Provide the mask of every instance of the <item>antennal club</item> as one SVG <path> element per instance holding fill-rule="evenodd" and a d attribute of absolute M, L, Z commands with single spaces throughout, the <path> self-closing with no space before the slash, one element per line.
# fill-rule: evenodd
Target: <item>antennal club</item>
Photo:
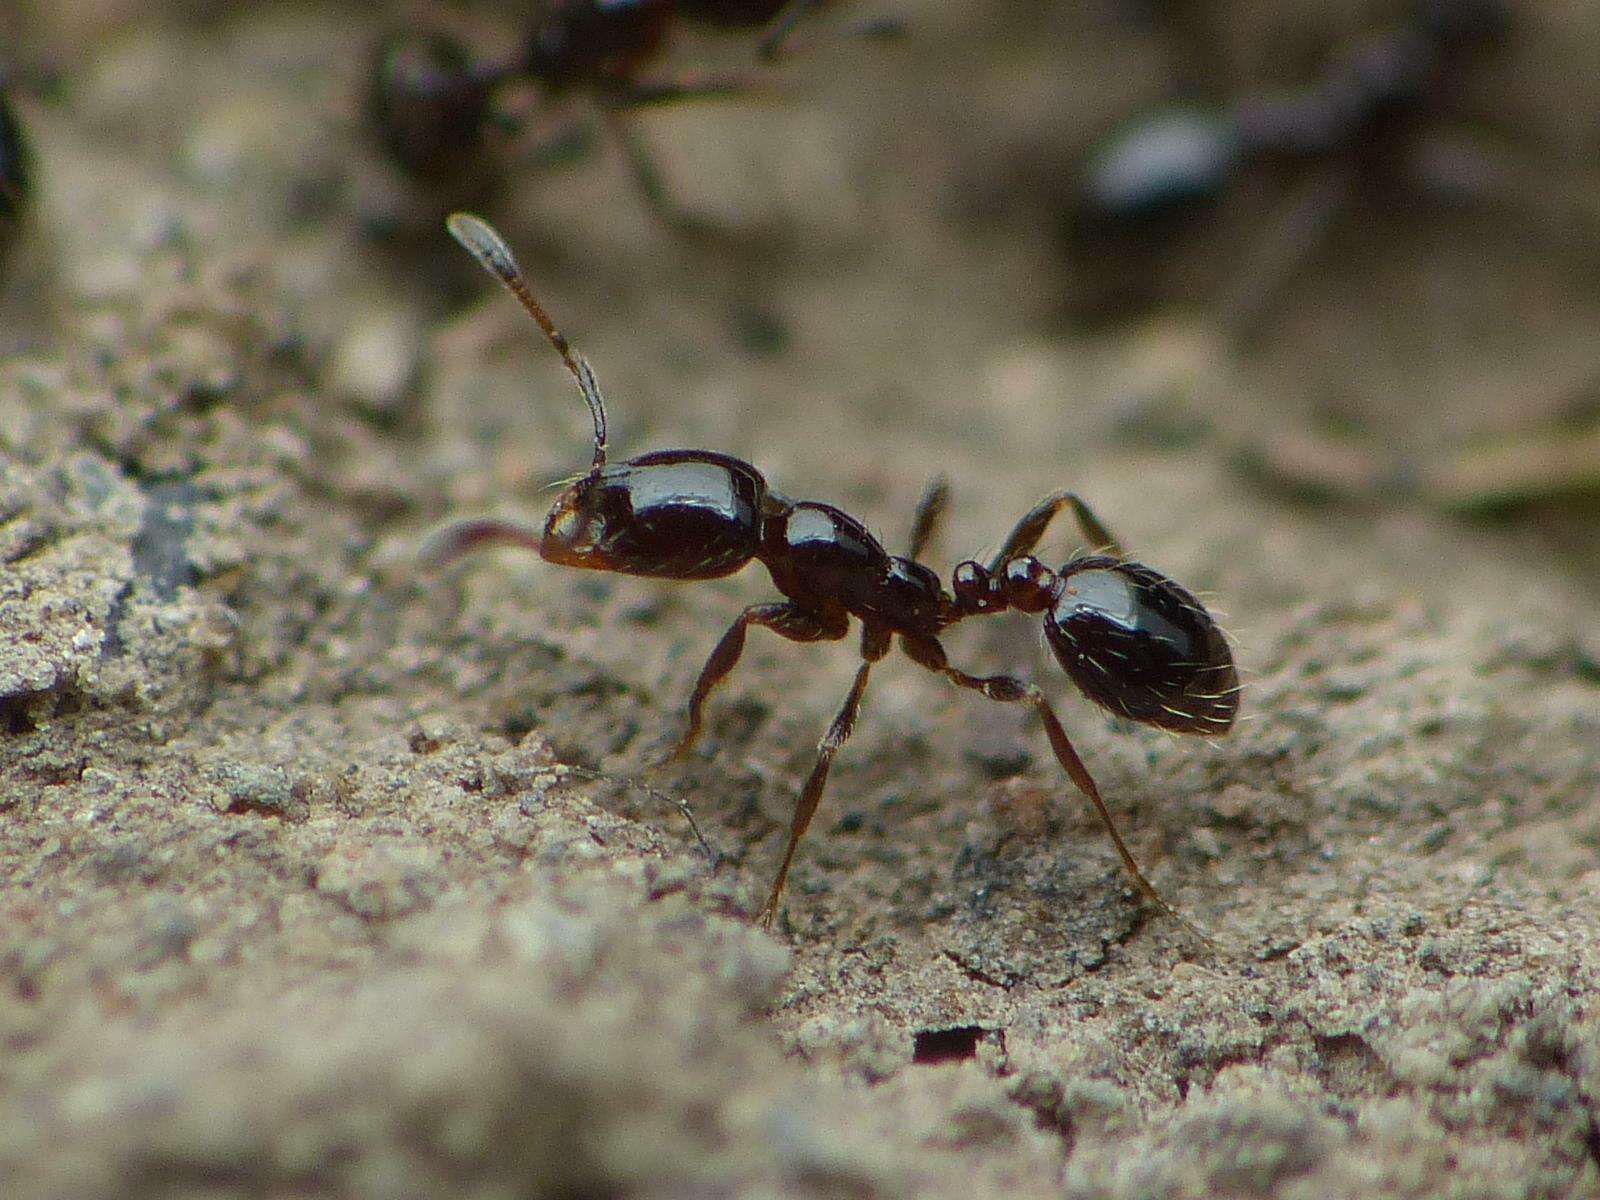
<path fill-rule="evenodd" d="M 514 295 L 548 338 L 577 382 L 590 411 L 594 428 L 594 455 L 590 474 L 597 473 L 606 464 L 607 426 L 604 402 L 592 369 L 586 358 L 572 347 L 534 295 L 514 256 L 501 235 L 487 222 L 473 214 L 458 212 L 449 216 L 446 223 L 451 236 Z"/>

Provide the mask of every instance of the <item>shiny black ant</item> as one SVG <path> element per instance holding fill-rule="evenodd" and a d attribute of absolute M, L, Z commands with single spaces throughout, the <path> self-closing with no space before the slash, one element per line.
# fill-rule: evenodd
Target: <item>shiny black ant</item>
<path fill-rule="evenodd" d="M 774 918 L 796 848 L 819 804 L 833 759 L 854 728 L 872 666 L 885 657 L 894 639 L 914 662 L 994 701 L 1029 704 L 1040 717 L 1057 760 L 1096 809 L 1132 881 L 1162 911 L 1178 916 L 1134 863 L 1100 794 L 1040 687 L 1010 675 L 972 675 L 950 664 L 939 635 L 965 618 L 1008 611 L 1042 614 L 1046 639 L 1062 667 L 1087 697 L 1120 717 L 1180 733 L 1224 735 L 1237 715 L 1239 684 L 1228 642 L 1193 594 L 1147 566 L 1132 561 L 1084 502 L 1070 491 L 1051 494 L 1023 516 L 988 563 L 966 560 L 955 568 L 947 591 L 934 571 L 918 562 L 946 510 L 948 491 L 941 479 L 928 489 L 917 510 L 906 556 L 890 554 L 860 522 L 830 504 L 791 500 L 770 487 L 754 466 L 734 457 L 705 450 L 659 450 L 618 463 L 608 462 L 606 410 L 593 370 L 552 323 L 498 232 L 478 217 L 457 213 L 448 219 L 450 234 L 518 299 L 556 349 L 578 384 L 593 421 L 593 458 L 587 473 L 560 492 L 541 531 L 501 520 L 477 520 L 456 524 L 441 534 L 430 557 L 444 562 L 481 545 L 528 547 L 558 565 L 675 580 L 708 580 L 732 574 L 754 560 L 763 563 L 784 599 L 747 607 L 711 651 L 690 696 L 686 731 L 663 763 L 685 756 L 700 734 L 705 701 L 738 663 L 751 625 L 800 643 L 844 639 L 853 617 L 862 624 L 861 663 L 849 692 L 819 745 L 817 759 L 796 804 L 783 860 L 759 918 L 766 925 Z M 1053 519 L 1069 510 L 1094 550 L 1051 570 L 1031 553 Z"/>
<path fill-rule="evenodd" d="M 1503 38 L 1512 23 L 1504 0 L 1414 0 L 1406 20 L 1361 41 L 1329 63 L 1320 78 L 1301 88 L 1244 97 L 1223 106 L 1171 105 L 1140 116 L 1102 140 L 1086 159 L 1068 217 L 1070 242 L 1081 251 L 1100 249 L 1116 256 L 1115 274 L 1127 281 L 1127 255 L 1141 244 L 1157 248 L 1209 210 L 1260 163 L 1286 163 L 1328 167 L 1325 185 L 1310 188 L 1304 203 L 1291 209 L 1271 251 L 1301 252 L 1338 198 L 1349 170 L 1389 166 L 1410 135 L 1429 116 L 1470 54 Z M 1256 280 L 1253 291 L 1267 290 Z"/>
<path fill-rule="evenodd" d="M 680 224 L 652 162 L 626 116 L 633 109 L 675 101 L 736 96 L 753 89 L 752 77 L 737 73 L 665 73 L 654 70 L 678 22 L 732 32 L 765 29 L 757 53 L 770 62 L 797 48 L 794 31 L 800 19 L 828 5 L 829 0 L 555 0 L 533 23 L 518 52 L 500 60 L 478 60 L 459 39 L 437 30 L 392 33 L 379 44 L 369 73 L 367 111 L 376 136 L 395 163 L 419 180 L 459 184 L 482 174 L 486 148 L 496 130 L 514 134 L 522 122 L 496 103 L 503 89 L 520 84 L 535 84 L 546 102 L 581 92 L 594 99 L 626 153 L 635 179 L 654 211 Z M 871 37 L 898 33 L 898 22 L 879 18 L 858 23 L 851 31 Z M 559 148 L 573 141 L 565 131 L 549 145 Z"/>
<path fill-rule="evenodd" d="M 0 251 L 4 250 L 20 221 L 31 182 L 31 155 L 21 124 L 9 101 L 4 78 L 0 75 Z"/>

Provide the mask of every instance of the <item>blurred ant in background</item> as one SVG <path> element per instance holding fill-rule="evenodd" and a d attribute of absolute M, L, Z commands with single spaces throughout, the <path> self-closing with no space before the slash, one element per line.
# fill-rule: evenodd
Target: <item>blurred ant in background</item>
<path fill-rule="evenodd" d="M 1332 60 L 1317 80 L 1299 88 L 1247 96 L 1219 106 L 1171 105 L 1139 117 L 1106 137 L 1087 157 L 1067 214 L 1069 243 L 1080 261 L 1108 260 L 1117 263 L 1106 282 L 1112 291 L 1096 300 L 1113 309 L 1150 300 L 1144 292 L 1178 234 L 1194 226 L 1260 164 L 1284 164 L 1311 169 L 1305 189 L 1277 220 L 1222 308 L 1226 326 L 1243 333 L 1324 230 L 1357 174 L 1389 171 L 1405 164 L 1418 130 L 1434 117 L 1473 53 L 1501 42 L 1512 25 L 1503 0 L 1414 0 L 1403 22 L 1363 39 Z M 1151 271 L 1129 270 L 1129 257 L 1144 259 Z"/>
<path fill-rule="evenodd" d="M 533 84 L 545 103 L 582 93 L 596 104 L 627 155 L 635 180 L 649 206 L 672 226 L 694 226 L 674 205 L 627 114 L 641 107 L 692 99 L 739 96 L 754 89 L 751 76 L 741 73 L 671 72 L 655 70 L 678 23 L 731 32 L 765 30 L 757 48 L 759 58 L 770 63 L 797 49 L 795 26 L 806 16 L 827 6 L 830 0 L 554 0 L 533 24 L 516 53 L 502 59 L 477 60 L 461 41 L 444 32 L 416 30 L 393 33 L 379 43 L 369 77 L 367 107 L 370 123 L 388 156 L 409 175 L 424 183 L 454 185 L 453 199 L 463 198 L 486 180 L 490 145 L 496 132 L 509 139 L 526 133 L 530 122 L 500 105 L 506 89 Z M 580 143 L 570 128 L 529 146 L 530 157 L 557 154 Z M 862 21 L 847 31 L 864 36 L 885 37 L 900 33 L 900 23 L 888 18 Z"/>

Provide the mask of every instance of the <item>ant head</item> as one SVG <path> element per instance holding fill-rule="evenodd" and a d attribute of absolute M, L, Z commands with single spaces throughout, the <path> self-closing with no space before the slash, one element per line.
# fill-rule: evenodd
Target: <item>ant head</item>
<path fill-rule="evenodd" d="M 557 497 L 546 520 L 539 548 L 540 557 L 555 564 L 572 567 L 604 570 L 612 568 L 613 555 L 606 549 L 609 534 L 628 524 L 627 513 L 617 511 L 615 489 L 607 487 L 603 475 L 588 474 L 566 486 Z"/>

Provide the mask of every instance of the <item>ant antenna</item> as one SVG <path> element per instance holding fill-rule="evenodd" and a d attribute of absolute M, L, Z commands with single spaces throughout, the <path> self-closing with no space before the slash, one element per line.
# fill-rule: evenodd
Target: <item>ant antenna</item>
<path fill-rule="evenodd" d="M 698 844 L 710 863 L 713 872 L 721 865 L 724 856 L 705 839 L 691 808 L 686 801 L 663 792 L 633 777 L 610 775 L 574 765 L 557 763 L 552 765 L 549 771 L 559 781 L 568 777 L 604 783 L 615 782 L 636 790 L 659 802 L 672 806 L 683 816 Z"/>
<path fill-rule="evenodd" d="M 594 428 L 594 455 L 590 474 L 597 474 L 606 463 L 607 425 L 603 399 L 592 369 L 584 356 L 574 350 L 533 294 L 524 275 L 503 238 L 488 222 L 472 214 L 457 211 L 447 218 L 446 225 L 451 236 L 512 293 L 532 317 L 561 356 L 564 363 L 577 382 L 590 411 Z"/>

